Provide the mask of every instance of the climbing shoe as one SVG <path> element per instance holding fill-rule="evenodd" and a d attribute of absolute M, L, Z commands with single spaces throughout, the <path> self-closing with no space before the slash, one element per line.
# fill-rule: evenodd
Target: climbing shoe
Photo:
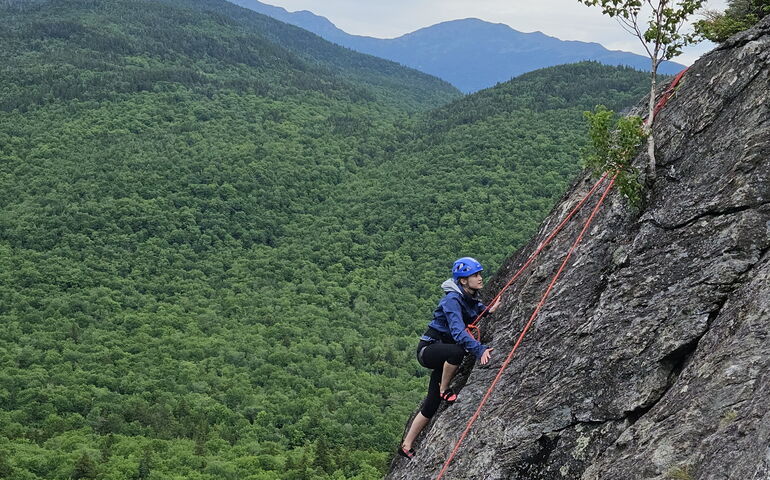
<path fill-rule="evenodd" d="M 450 389 L 449 389 L 444 392 L 440 394 L 441 399 L 445 401 L 450 404 L 455 402 L 457 399 L 457 395 Z"/>
<path fill-rule="evenodd" d="M 405 450 L 403 446 L 398 447 L 398 454 L 410 460 L 413 458 L 416 452 L 413 448 L 408 449 L 410 450 Z"/>

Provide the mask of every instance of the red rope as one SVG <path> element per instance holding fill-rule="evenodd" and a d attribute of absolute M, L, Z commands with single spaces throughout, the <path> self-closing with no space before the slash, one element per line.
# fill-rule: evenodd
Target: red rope
<path fill-rule="evenodd" d="M 440 480 L 446 472 L 451 462 L 457 453 L 462 443 L 473 425 L 479 416 L 481 410 L 487 401 L 513 357 L 521 342 L 545 303 L 545 302 L 576 248 L 582 240 L 589 227 L 617 178 L 617 173 L 611 180 L 600 199 L 597 203 L 579 235 L 572 245 L 541 299 L 518 338 L 515 344 L 500 368 L 495 378 L 482 399 L 480 403 L 443 466 L 435 480 Z"/>
<path fill-rule="evenodd" d="M 683 70 L 674 78 L 669 86 L 663 94 L 655 106 L 653 110 L 652 120 L 657 116 L 659 112 L 666 104 L 673 95 L 674 92 L 680 81 L 689 68 L 689 67 Z"/>
<path fill-rule="evenodd" d="M 481 319 L 510 286 L 516 281 L 523 272 L 535 259 L 540 254 L 544 248 L 548 246 L 555 237 L 563 228 L 566 224 L 582 207 L 594 193 L 607 176 L 606 172 L 594 185 L 578 204 L 572 210 L 530 256 L 529 258 L 486 307 L 467 327 L 468 333 L 478 340 L 480 339 L 474 334 L 472 330 L 478 331 L 478 324 Z"/>
<path fill-rule="evenodd" d="M 617 173 L 611 180 L 597 203 L 579 235 L 574 242 L 518 338 L 511 351 L 501 366 L 497 374 L 465 428 L 435 480 L 440 480 L 446 472 L 464 440 L 475 422 L 478 418 L 482 409 L 511 361 L 515 353 L 543 306 L 573 253 L 583 238 L 598 211 L 615 182 Z M 473 335 L 472 329 L 478 331 L 477 325 L 480 320 L 502 295 L 563 228 L 567 223 L 593 194 L 607 175 L 606 172 L 581 201 L 553 231 L 494 298 L 484 310 L 468 327 L 467 332 Z M 673 80 L 656 104 L 653 110 L 652 121 L 673 95 L 675 90 L 688 68 L 684 68 Z"/>

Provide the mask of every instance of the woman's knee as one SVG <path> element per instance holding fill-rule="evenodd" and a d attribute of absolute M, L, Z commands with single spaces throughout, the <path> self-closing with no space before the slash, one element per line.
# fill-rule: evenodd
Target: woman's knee
<path fill-rule="evenodd" d="M 446 361 L 451 364 L 458 367 L 461 363 L 465 355 L 464 349 L 458 345 L 453 345 L 458 348 L 456 348 L 451 352 Z"/>
<path fill-rule="evenodd" d="M 437 394 L 435 397 L 429 395 L 425 400 L 421 409 L 422 415 L 429 419 L 433 417 L 438 409 L 440 404 L 440 398 Z"/>

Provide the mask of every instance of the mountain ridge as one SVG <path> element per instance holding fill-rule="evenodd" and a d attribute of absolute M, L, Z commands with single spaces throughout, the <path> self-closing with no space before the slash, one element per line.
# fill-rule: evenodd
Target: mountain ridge
<path fill-rule="evenodd" d="M 310 88 L 340 90 L 348 76 L 369 88 L 367 92 L 359 87 L 358 92 L 362 98 L 379 95 L 384 100 L 401 97 L 405 93 L 415 105 L 435 106 L 460 95 L 456 89 L 440 79 L 386 60 L 352 51 L 326 41 L 317 41 L 318 37 L 304 30 L 232 4 L 215 0 L 191 0 L 187 2 L 160 0 L 156 5 L 167 10 L 185 38 L 183 43 L 167 37 L 168 33 L 158 29 L 149 31 L 142 39 L 136 32 L 117 35 L 103 34 L 98 31 L 101 26 L 90 23 L 89 18 L 47 22 L 27 22 L 26 32 L 18 32 L 18 26 L 10 24 L 6 27 L 13 34 L 22 36 L 27 41 L 48 37 L 74 42 L 85 51 L 91 50 L 116 51 L 127 57 L 133 47 L 130 42 L 141 39 L 143 49 L 158 51 L 171 48 L 184 56 L 185 82 L 204 85 L 211 73 L 197 64 L 216 55 L 222 69 L 236 75 L 241 63 L 257 70 L 270 71 L 269 62 L 296 69 L 289 81 L 274 81 L 256 76 L 250 80 L 252 88 L 269 91 L 272 84 L 280 86 L 294 82 Z M 199 38 L 192 32 L 194 17 L 180 12 L 193 12 L 197 9 L 212 16 L 210 22 L 228 28 L 228 38 Z M 36 9 L 60 9 L 69 4 L 65 1 L 55 4 L 42 0 L 19 4 L 23 16 Z M 125 65 L 112 64 L 108 58 L 89 63 L 88 67 L 105 75 L 113 75 Z M 76 90 L 84 98 L 99 90 L 98 85 L 88 85 L 101 80 L 93 76 Z M 127 77 L 125 88 L 133 90 L 163 78 L 142 80 Z M 65 52 L 55 62 L 63 69 L 79 66 L 65 62 L 73 53 Z M 150 24 L 162 22 L 145 18 L 142 12 L 137 12 L 136 17 Z M 102 4 L 97 2 L 92 10 L 97 14 Z M 9 6 L 11 21 L 17 15 Z M 62 78 L 61 83 L 69 82 L 69 78 Z M 51 55 L 43 50 L 39 55 Z M 20 63 L 16 69 L 27 67 Z M 74 90 L 70 82 L 67 90 Z"/>
<path fill-rule="evenodd" d="M 648 57 L 626 52 L 609 50 L 595 42 L 565 41 L 538 31 L 529 33 L 520 32 L 502 23 L 493 23 L 474 18 L 453 20 L 422 28 L 395 38 L 384 39 L 348 34 L 327 19 L 307 11 L 293 12 L 254 0 L 232 0 L 237 4 L 309 30 L 328 40 L 352 49 L 394 61 L 444 79 L 466 93 L 480 90 L 532 70 L 560 64 L 591 60 L 610 65 L 623 65 L 649 71 L 650 63 Z M 679 73 L 685 66 L 665 60 L 658 68 L 661 74 Z M 528 48 L 520 48 L 523 43 Z"/>

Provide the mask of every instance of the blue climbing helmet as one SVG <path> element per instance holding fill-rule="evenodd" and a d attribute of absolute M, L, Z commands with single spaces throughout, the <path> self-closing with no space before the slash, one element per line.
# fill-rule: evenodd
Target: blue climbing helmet
<path fill-rule="evenodd" d="M 456 281 L 460 278 L 468 277 L 483 270 L 483 266 L 476 259 L 469 257 L 462 257 L 454 262 L 452 269 L 452 275 L 454 280 Z"/>

